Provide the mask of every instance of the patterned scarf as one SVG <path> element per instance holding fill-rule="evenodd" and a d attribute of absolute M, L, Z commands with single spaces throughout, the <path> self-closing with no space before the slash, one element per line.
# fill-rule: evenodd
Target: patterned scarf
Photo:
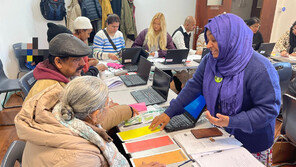
<path fill-rule="evenodd" d="M 108 143 L 98 134 L 90 127 L 88 126 L 82 121 L 74 117 L 73 119 L 69 121 L 65 121 L 62 117 L 61 110 L 61 103 L 58 103 L 54 108 L 52 112 L 56 119 L 63 125 L 68 128 L 73 132 L 77 134 L 92 143 L 96 145 L 102 152 L 104 156 L 108 162 L 110 166 L 111 167 L 119 167 L 117 166 L 125 167 L 129 167 L 129 164 L 125 158 L 118 150 L 114 144 L 113 142 Z"/>
<path fill-rule="evenodd" d="M 214 117 L 216 113 L 215 109 L 216 105 L 217 100 L 221 106 L 221 113 L 225 115 L 235 115 L 241 108 L 243 97 L 243 86 L 244 70 L 253 54 L 252 41 L 253 37 L 253 33 L 240 17 L 233 14 L 223 14 L 210 19 L 205 27 L 205 31 L 210 30 L 218 43 L 219 53 L 218 58 L 213 58 L 211 52 L 205 68 L 203 84 L 203 93 L 207 104 L 207 108 Z M 208 42 L 207 38 L 205 32 L 205 39 Z"/>

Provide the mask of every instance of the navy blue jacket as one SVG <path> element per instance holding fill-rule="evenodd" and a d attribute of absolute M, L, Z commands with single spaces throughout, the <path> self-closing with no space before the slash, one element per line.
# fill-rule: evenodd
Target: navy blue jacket
<path fill-rule="evenodd" d="M 280 109 L 281 99 L 281 93 L 279 83 L 279 78 L 277 72 L 269 60 L 260 54 L 254 51 L 253 55 L 245 69 L 243 82 L 243 99 L 241 111 L 235 115 L 229 117 L 229 124 L 226 131 L 234 135 L 234 137 L 240 141 L 246 149 L 252 153 L 260 152 L 270 148 L 273 142 L 274 138 L 275 121 Z M 209 54 L 201 61 L 201 62 L 192 79 L 189 80 L 176 99 L 172 100 L 169 107 L 165 112 L 170 117 L 185 112 L 184 107 L 196 98 L 200 94 L 202 94 L 203 78 L 205 67 Z M 218 107 L 216 107 L 216 113 L 220 113 Z"/>

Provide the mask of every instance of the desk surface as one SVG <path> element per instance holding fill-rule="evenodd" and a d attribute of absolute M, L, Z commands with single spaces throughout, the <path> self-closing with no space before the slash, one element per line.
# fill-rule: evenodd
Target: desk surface
<path fill-rule="evenodd" d="M 295 64 L 296 62 L 296 57 L 289 57 L 275 56 L 271 56 L 270 58 L 277 61 L 283 62 L 287 62 Z"/>

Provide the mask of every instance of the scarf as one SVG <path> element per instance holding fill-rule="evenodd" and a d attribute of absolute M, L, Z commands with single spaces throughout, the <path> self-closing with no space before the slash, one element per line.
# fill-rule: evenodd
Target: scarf
<path fill-rule="evenodd" d="M 215 109 L 217 101 L 219 102 L 221 108 L 220 111 L 222 114 L 230 116 L 236 114 L 241 108 L 243 97 L 243 86 L 244 70 L 253 54 L 252 41 L 253 37 L 253 33 L 240 17 L 233 14 L 223 14 L 210 19 L 205 27 L 205 31 L 210 30 L 218 43 L 219 53 L 218 58 L 214 58 L 210 52 L 209 54 L 209 58 L 205 66 L 203 85 L 203 93 L 207 104 L 207 108 L 214 117 L 217 112 Z M 205 41 L 208 41 L 207 37 L 205 32 Z"/>
<path fill-rule="evenodd" d="M 125 158 L 118 150 L 114 144 L 113 142 L 107 142 L 97 133 L 90 127 L 88 126 L 82 121 L 74 117 L 74 118 L 69 121 L 67 121 L 62 118 L 61 109 L 61 103 L 58 103 L 54 108 L 52 112 L 55 118 L 63 125 L 68 128 L 73 132 L 77 134 L 95 145 L 101 150 L 108 163 L 111 167 L 116 167 L 120 166 L 125 167 L 129 167 L 129 164 Z"/>

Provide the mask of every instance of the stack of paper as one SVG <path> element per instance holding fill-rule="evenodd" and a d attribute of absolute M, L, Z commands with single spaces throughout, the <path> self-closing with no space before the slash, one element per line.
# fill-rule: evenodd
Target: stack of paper
<path fill-rule="evenodd" d="M 122 80 L 117 76 L 118 77 L 107 78 L 109 79 L 104 80 L 107 85 L 109 89 L 117 87 L 123 84 Z"/>
<path fill-rule="evenodd" d="M 210 152 L 230 149 L 237 148 L 242 146 L 242 143 L 240 142 L 236 139 L 232 137 L 225 136 L 215 137 L 214 138 L 215 141 L 213 142 L 207 138 L 197 139 L 193 136 L 191 132 L 187 132 L 183 133 L 180 133 L 175 135 L 174 138 L 177 143 L 189 154 L 194 154 Z"/>
<path fill-rule="evenodd" d="M 249 152 L 244 148 L 242 147 L 241 147 L 233 149 L 225 150 L 219 152 L 215 152 L 207 154 L 195 154 L 191 155 L 194 160 L 202 167 L 216 167 L 217 165 L 220 167 L 264 167 L 264 165 L 260 162 Z"/>

